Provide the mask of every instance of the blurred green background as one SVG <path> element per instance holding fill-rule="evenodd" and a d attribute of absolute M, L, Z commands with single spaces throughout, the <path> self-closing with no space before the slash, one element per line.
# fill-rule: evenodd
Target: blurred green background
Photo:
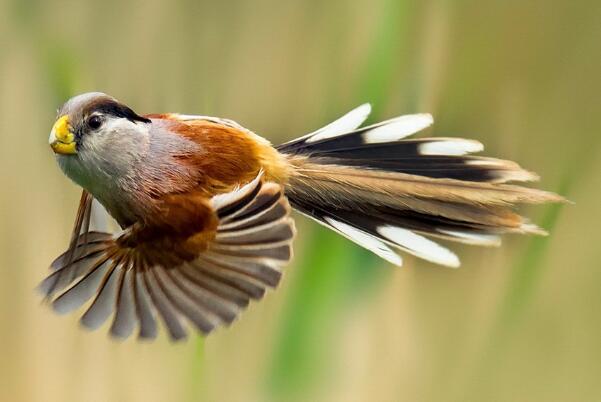
<path fill-rule="evenodd" d="M 407 0 L 203 1 L 82 1 L 0 0 L 0 401 L 601 401 L 601 238 L 598 227 L 601 220 L 601 2 L 594 0 L 411 1 Z M 420 111 L 436 115 L 431 135 L 472 137 L 487 144 L 487 154 L 515 160 L 542 175 L 541 187 L 566 194 L 576 205 L 529 208 L 526 213 L 553 233 L 547 238 L 507 237 L 499 250 L 455 246 L 464 263 L 460 270 L 443 269 L 407 256 L 403 268 L 395 269 L 299 216 L 295 263 L 290 266 L 279 289 L 248 309 L 237 322 L 207 338 L 171 346 L 164 336 L 156 343 L 113 342 L 101 331 L 89 333 L 79 328 L 76 316 L 56 317 L 33 291 L 53 258 L 66 246 L 80 191 L 58 171 L 46 141 L 57 107 L 71 95 L 92 90 L 106 91 L 142 113 L 171 111 L 230 117 L 277 143 L 299 136 L 326 123 L 362 102 L 373 102 L 376 119 Z"/>

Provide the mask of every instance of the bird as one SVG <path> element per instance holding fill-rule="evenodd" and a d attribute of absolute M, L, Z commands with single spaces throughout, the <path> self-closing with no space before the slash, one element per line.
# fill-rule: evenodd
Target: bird
<path fill-rule="evenodd" d="M 64 314 L 88 305 L 79 322 L 85 327 L 96 330 L 112 316 L 109 336 L 125 340 L 135 332 L 138 339 L 154 340 L 162 326 L 171 341 L 184 340 L 192 331 L 204 335 L 233 322 L 251 301 L 261 299 L 267 290 L 277 286 L 292 255 L 292 243 L 296 232 L 291 210 L 296 210 L 396 266 L 401 266 L 403 252 L 443 266 L 459 267 L 459 257 L 439 242 L 446 240 L 482 246 L 498 246 L 503 234 L 514 233 L 545 235 L 545 231 L 515 212 L 516 205 L 566 201 L 559 194 L 508 183 L 534 181 L 539 177 L 511 161 L 476 155 L 484 146 L 476 140 L 447 137 L 411 137 L 434 124 L 432 116 L 426 113 L 405 115 L 362 127 L 371 112 L 370 104 L 363 104 L 321 129 L 277 146 L 234 121 L 217 117 L 171 113 L 141 115 L 108 94 L 92 92 L 74 96 L 60 107 L 48 141 L 62 172 L 83 189 L 68 249 L 51 263 L 49 274 L 37 288 L 56 312 Z M 90 222 L 96 199 L 119 225 L 118 234 L 91 230 Z"/>

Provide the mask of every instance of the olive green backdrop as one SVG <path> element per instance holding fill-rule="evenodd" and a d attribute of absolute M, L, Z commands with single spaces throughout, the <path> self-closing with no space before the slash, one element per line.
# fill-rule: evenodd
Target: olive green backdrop
<path fill-rule="evenodd" d="M 601 236 L 598 229 L 601 222 L 601 2 L 594 0 L 411 1 L 407 0 L 251 1 L 84 1 L 0 0 L 0 401 L 588 401 L 601 400 Z M 72 94 L 96 89 L 112 94 L 142 113 L 172 111 L 229 117 L 277 143 L 313 130 L 362 102 L 373 102 L 376 119 L 420 111 L 436 115 L 431 135 L 472 137 L 486 143 L 487 154 L 513 159 L 542 175 L 541 186 L 568 196 L 576 205 L 529 208 L 526 213 L 553 233 L 547 238 L 507 237 L 502 248 L 482 249 L 454 246 L 464 262 L 460 270 L 443 269 L 407 256 L 402 269 L 395 269 L 299 216 L 295 258 L 278 290 L 250 308 L 229 329 L 221 329 L 205 340 L 193 337 L 186 343 L 171 345 L 163 335 L 157 343 L 113 342 L 101 331 L 92 334 L 79 328 L 76 316 L 56 317 L 33 291 L 52 259 L 66 246 L 80 191 L 59 172 L 46 141 L 58 106 Z"/>

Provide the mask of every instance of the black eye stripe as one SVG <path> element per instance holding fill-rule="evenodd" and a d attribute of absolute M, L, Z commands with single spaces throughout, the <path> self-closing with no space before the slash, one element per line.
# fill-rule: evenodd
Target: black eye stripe
<path fill-rule="evenodd" d="M 109 116 L 112 116 L 120 118 L 125 118 L 133 122 L 141 122 L 148 123 L 151 121 L 144 117 L 137 114 L 130 108 L 122 104 L 110 99 L 101 99 L 101 100 L 90 105 L 89 114 L 96 112 Z"/>
<path fill-rule="evenodd" d="M 133 110 L 109 97 L 99 97 L 92 100 L 79 110 L 76 116 L 73 120 L 75 124 L 72 128 L 75 136 L 75 140 L 78 146 L 85 146 L 85 137 L 92 135 L 100 131 L 101 126 L 106 123 L 109 119 L 120 118 L 124 118 L 134 123 L 142 122 L 150 124 L 151 120 L 137 114 Z M 99 116 L 102 122 L 97 128 L 95 123 L 90 124 L 90 119 L 94 116 Z"/>

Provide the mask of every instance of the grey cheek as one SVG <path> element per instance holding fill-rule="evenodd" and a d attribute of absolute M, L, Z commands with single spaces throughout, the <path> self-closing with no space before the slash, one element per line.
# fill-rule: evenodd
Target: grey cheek
<path fill-rule="evenodd" d="M 62 155 L 58 155 L 56 159 L 59 166 L 65 175 L 79 185 L 85 188 L 86 186 L 86 176 L 85 171 L 81 162 L 79 155 L 66 156 Z"/>

